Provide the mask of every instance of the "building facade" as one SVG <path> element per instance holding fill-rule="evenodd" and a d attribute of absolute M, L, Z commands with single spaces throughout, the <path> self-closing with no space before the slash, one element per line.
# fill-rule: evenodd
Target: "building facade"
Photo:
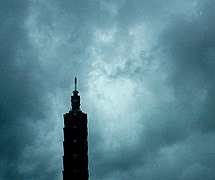
<path fill-rule="evenodd" d="M 75 90 L 73 91 L 73 95 L 71 96 L 71 100 L 72 108 L 68 113 L 64 114 L 64 140 L 63 145 L 64 149 L 63 164 L 64 169 L 63 172 L 63 180 L 88 180 L 89 176 L 88 167 L 88 137 L 87 118 L 87 114 L 83 113 L 80 109 L 80 96 L 78 95 L 77 86 L 77 78 L 75 78 Z"/>

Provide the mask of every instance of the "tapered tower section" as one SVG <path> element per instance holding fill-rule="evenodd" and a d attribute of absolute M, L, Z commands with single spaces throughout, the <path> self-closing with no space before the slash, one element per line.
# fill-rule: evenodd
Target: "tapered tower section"
<path fill-rule="evenodd" d="M 80 109 L 80 96 L 78 95 L 77 86 L 77 78 L 75 78 L 75 89 L 71 98 L 72 109 L 68 113 L 64 114 L 64 140 L 63 144 L 64 148 L 63 165 L 64 169 L 63 174 L 63 180 L 88 180 L 89 176 L 88 169 L 88 140 L 87 142 L 88 137 L 87 118 L 87 114 L 83 113 Z"/>

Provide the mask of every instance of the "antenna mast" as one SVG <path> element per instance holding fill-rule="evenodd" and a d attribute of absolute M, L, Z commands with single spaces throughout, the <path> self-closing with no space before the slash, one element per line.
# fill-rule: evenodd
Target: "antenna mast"
<path fill-rule="evenodd" d="M 77 78 L 75 76 L 75 91 L 77 91 Z"/>

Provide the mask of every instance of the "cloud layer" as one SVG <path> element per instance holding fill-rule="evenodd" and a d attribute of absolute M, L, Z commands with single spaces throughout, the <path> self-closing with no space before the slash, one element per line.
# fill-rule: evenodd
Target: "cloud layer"
<path fill-rule="evenodd" d="M 89 157 L 90 179 L 94 180 L 127 179 L 182 179 L 215 179 L 215 142 L 214 137 L 215 123 L 214 119 L 215 97 L 214 91 L 215 87 L 215 2 L 208 0 L 201 1 L 195 0 L 186 0 L 137 1 L 112 1 L 85 0 L 37 1 L 33 0 L 18 2 L 14 0 L 3 0 L 0 9 L 0 20 L 1 24 L 0 37 L 0 79 L 2 86 L 0 90 L 1 97 L 0 128 L 0 143 L 1 147 L 0 158 L 0 179 L 61 179 L 62 164 L 63 114 L 70 110 L 70 96 L 73 89 L 73 76 L 79 76 L 79 89 L 82 101 L 82 110 L 88 113 L 89 123 Z"/>

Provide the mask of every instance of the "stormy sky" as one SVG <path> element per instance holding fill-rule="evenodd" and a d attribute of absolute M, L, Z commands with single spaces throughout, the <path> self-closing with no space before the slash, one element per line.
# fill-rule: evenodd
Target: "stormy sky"
<path fill-rule="evenodd" d="M 0 0 L 0 146 L 0 179 L 5 180 L 23 179 L 30 180 L 42 179 L 53 180 L 62 180 L 63 130 L 63 114 L 70 110 L 70 97 L 74 88 L 74 76 L 78 77 L 78 87 L 81 97 L 81 109 L 88 114 L 89 146 L 89 159 L 90 179 L 95 180 L 140 180 L 144 179 L 151 180 L 198 180 L 203 179 L 210 180 L 215 179 L 215 1 L 210 0 L 79 0 Z"/>

